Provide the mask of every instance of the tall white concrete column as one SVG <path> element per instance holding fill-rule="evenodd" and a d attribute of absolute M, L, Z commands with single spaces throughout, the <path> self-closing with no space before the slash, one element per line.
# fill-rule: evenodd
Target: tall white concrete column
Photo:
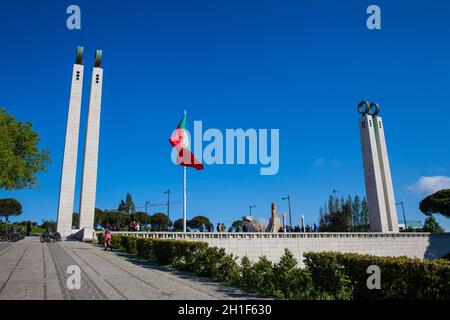
<path fill-rule="evenodd" d="M 80 207 L 80 229 L 85 229 L 83 239 L 88 240 L 91 238 L 94 222 L 96 191 L 98 156 L 100 122 L 103 70 L 101 66 L 102 51 L 96 50 L 95 61 L 92 76 L 90 92 L 85 148 L 83 166 Z"/>
<path fill-rule="evenodd" d="M 369 217 L 371 231 L 376 232 L 389 232 L 389 225 L 386 210 L 386 205 L 380 161 L 374 127 L 374 120 L 372 116 L 368 114 L 364 114 L 359 121 L 364 171 L 366 192 Z"/>
<path fill-rule="evenodd" d="M 376 141 L 377 141 L 378 154 L 381 171 L 381 175 L 382 179 L 385 203 L 387 217 L 389 230 L 391 232 L 399 232 L 397 213 L 393 188 L 391 173 L 386 144 L 384 130 L 383 122 L 381 117 L 376 116 L 373 117 Z"/>
<path fill-rule="evenodd" d="M 82 91 L 84 66 L 82 65 L 83 47 L 77 47 L 76 62 L 73 67 L 69 105 L 65 141 L 60 187 L 57 223 L 57 230 L 61 235 L 64 238 L 71 234 L 75 186 L 78 144 Z"/>

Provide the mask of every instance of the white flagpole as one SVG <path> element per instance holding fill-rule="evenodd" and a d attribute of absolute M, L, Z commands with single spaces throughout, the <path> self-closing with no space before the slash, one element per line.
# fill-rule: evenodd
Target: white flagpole
<path fill-rule="evenodd" d="M 187 218 L 187 212 L 186 207 L 187 209 L 186 202 L 186 179 L 187 167 L 185 166 L 183 166 L 184 170 L 183 185 L 183 232 L 186 232 Z M 186 117 L 186 111 L 185 109 L 184 114 Z"/>
<path fill-rule="evenodd" d="M 187 217 L 186 202 L 186 176 L 187 168 L 188 167 L 184 166 L 184 180 L 183 197 L 183 232 L 186 232 Z"/>

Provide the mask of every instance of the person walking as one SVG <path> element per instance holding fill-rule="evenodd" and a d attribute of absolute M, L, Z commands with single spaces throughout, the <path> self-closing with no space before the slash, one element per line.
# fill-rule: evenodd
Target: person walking
<path fill-rule="evenodd" d="M 109 247 L 112 252 L 112 247 L 111 243 L 112 237 L 110 231 L 108 227 L 107 226 L 104 230 L 103 237 L 104 235 L 104 250 L 106 251 L 108 248 Z"/>

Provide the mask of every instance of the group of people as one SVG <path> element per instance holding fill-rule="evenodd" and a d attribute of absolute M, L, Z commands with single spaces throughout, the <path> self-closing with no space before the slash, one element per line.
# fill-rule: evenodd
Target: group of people
<path fill-rule="evenodd" d="M 129 231 L 140 231 L 141 229 L 141 227 L 139 223 L 140 222 L 132 221 L 129 226 Z"/>
<path fill-rule="evenodd" d="M 308 223 L 305 227 L 301 226 L 302 227 L 298 226 L 298 225 L 293 228 L 292 226 L 286 225 L 286 227 L 285 228 L 281 227 L 279 231 L 280 232 L 319 232 L 319 229 L 316 223 L 314 223 L 311 227 Z"/>

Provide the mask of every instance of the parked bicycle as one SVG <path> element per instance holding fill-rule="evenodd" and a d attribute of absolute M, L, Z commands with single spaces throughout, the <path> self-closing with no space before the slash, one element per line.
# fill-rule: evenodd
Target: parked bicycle
<path fill-rule="evenodd" d="M 15 242 L 20 240 L 24 238 L 24 235 L 14 227 L 12 227 L 10 228 L 1 229 L 0 232 L 0 242 Z"/>
<path fill-rule="evenodd" d="M 61 236 L 59 233 L 52 230 L 50 229 L 48 229 L 41 235 L 40 240 L 42 242 L 52 242 L 61 241 Z"/>

